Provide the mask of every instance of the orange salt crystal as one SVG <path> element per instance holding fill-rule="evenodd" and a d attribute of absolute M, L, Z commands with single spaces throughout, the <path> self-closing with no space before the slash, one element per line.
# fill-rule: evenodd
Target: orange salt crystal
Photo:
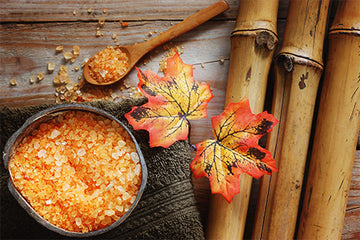
<path fill-rule="evenodd" d="M 109 47 L 94 55 L 89 61 L 89 72 L 91 77 L 96 81 L 100 83 L 111 82 L 119 79 L 126 73 L 129 66 L 129 60 L 127 54 L 123 52 L 118 48 Z"/>
<path fill-rule="evenodd" d="M 128 22 L 126 22 L 120 21 L 122 27 L 124 28 L 129 26 Z"/>
<path fill-rule="evenodd" d="M 11 87 L 12 86 L 16 86 L 17 85 L 17 81 L 15 79 L 11 79 L 10 82 Z"/>
<path fill-rule="evenodd" d="M 98 21 L 99 26 L 102 27 L 103 27 L 105 23 L 105 19 L 101 17 Z"/>
<path fill-rule="evenodd" d="M 110 225 L 122 217 L 131 206 L 137 196 L 141 182 L 141 166 L 135 145 L 127 131 L 116 122 L 92 113 L 80 111 L 69 111 L 42 124 L 28 136 L 23 139 L 9 165 L 10 173 L 15 186 L 31 205 L 43 218 L 59 228 L 74 232 L 86 232 L 98 230 Z"/>

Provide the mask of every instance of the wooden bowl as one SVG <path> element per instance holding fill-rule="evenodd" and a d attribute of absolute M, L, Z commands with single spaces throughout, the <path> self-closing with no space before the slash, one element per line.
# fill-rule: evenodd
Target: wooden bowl
<path fill-rule="evenodd" d="M 18 202 L 26 211 L 26 212 L 38 222 L 47 228 L 62 235 L 72 237 L 87 237 L 99 235 L 115 228 L 121 224 L 132 212 L 138 203 L 144 191 L 147 180 L 147 169 L 145 161 L 138 143 L 135 138 L 126 126 L 120 121 L 110 114 L 100 109 L 80 104 L 64 104 L 49 108 L 38 113 L 29 118 L 8 140 L 5 146 L 3 154 L 4 165 L 7 170 L 18 146 L 27 135 L 31 133 L 34 129 L 38 128 L 40 124 L 68 111 L 84 111 L 99 115 L 108 119 L 116 121 L 118 123 L 127 131 L 135 145 L 137 152 L 139 156 L 142 174 L 141 184 L 136 198 L 129 210 L 118 220 L 107 227 L 97 230 L 84 233 L 80 232 L 74 232 L 62 229 L 52 224 L 39 215 L 15 187 L 11 173 L 8 183 L 8 187 L 11 193 Z"/>

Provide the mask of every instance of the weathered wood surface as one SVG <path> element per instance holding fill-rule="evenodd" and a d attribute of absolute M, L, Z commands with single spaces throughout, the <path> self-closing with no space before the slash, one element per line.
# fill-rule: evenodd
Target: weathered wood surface
<path fill-rule="evenodd" d="M 0 106 L 9 106 L 16 107 L 55 101 L 55 88 L 51 82 L 61 64 L 67 64 L 71 70 L 76 66 L 80 67 L 83 61 L 108 45 L 116 45 L 112 36 L 116 32 L 119 44 L 129 44 L 143 41 L 160 33 L 190 15 L 217 1 L 215 0 L 179 1 L 175 0 L 163 1 L 67 1 L 20 1 L 0 0 Z M 200 82 L 210 83 L 214 96 L 210 103 L 208 113 L 209 117 L 220 114 L 223 109 L 230 54 L 230 35 L 234 27 L 239 2 L 235 0 L 229 0 L 230 9 L 223 14 L 172 41 L 168 46 L 176 45 L 184 48 L 181 57 L 185 63 L 194 65 L 194 77 Z M 360 232 L 360 150 L 356 154 L 346 216 L 343 233 L 343 239 L 359 239 Z M 210 193 L 208 181 L 204 178 L 193 181 L 194 186 L 201 213 L 205 224 L 208 210 L 208 201 Z M 148 54 L 136 65 L 143 70 L 158 71 L 159 63 L 169 51 L 165 48 L 159 47 Z M 192 122 L 191 142 L 196 143 L 208 138 L 212 138 L 210 118 Z M 71 51 L 73 45 L 78 45 L 82 48 L 80 54 L 75 63 L 65 63 L 63 59 L 63 53 L 56 54 L 55 49 L 56 45 L 64 45 L 64 51 Z M 281 0 L 279 8 L 278 34 L 281 42 L 287 14 L 288 0 Z M 258 185 L 258 181 L 254 181 L 251 204 L 248 212 L 249 219 L 245 235 L 251 236 L 252 215 L 254 215 Z M 132 71 L 125 79 L 126 86 L 135 87 L 137 83 L 136 71 Z M 97 20 L 103 16 L 106 20 L 104 27 L 100 29 L 104 36 L 96 37 Z M 41 70 L 46 75 L 43 81 L 30 84 L 29 80 L 31 76 L 36 76 Z M 119 83 L 111 86 L 115 92 L 127 98 L 128 92 L 119 92 L 124 83 Z M 56 62 L 56 71 L 52 74 L 47 73 L 47 62 Z M 70 78 L 75 81 L 81 74 L 81 70 L 77 72 L 69 70 Z M 11 87 L 8 82 L 13 78 L 17 80 L 17 86 Z M 129 27 L 122 28 L 119 20 L 129 22 Z M 88 8 L 92 8 L 92 13 L 88 13 Z M 108 11 L 103 14 L 103 8 Z M 225 59 L 223 65 L 220 59 Z M 151 30 L 153 35 L 149 36 Z"/>
<path fill-rule="evenodd" d="M 348 195 L 348 199 L 346 211 L 345 220 L 343 228 L 342 237 L 344 239 L 360 239 L 360 182 L 360 152 L 359 150 L 356 152 L 355 159 L 352 173 L 352 177 L 350 185 L 350 190 Z"/>
<path fill-rule="evenodd" d="M 181 20 L 190 15 L 216 2 L 216 0 L 189 0 L 179 1 L 175 0 L 159 1 L 135 0 L 110 0 L 98 1 L 94 0 L 80 1 L 63 0 L 59 1 L 47 1 L 37 0 L 27 1 L 24 5 L 21 0 L 12 1 L 10 0 L 0 0 L 2 10 L 0 13 L 0 22 L 38 22 L 81 21 L 97 21 L 97 18 L 103 15 L 103 9 L 107 9 L 107 18 L 113 20 L 139 21 L 148 20 Z M 223 15 L 216 19 L 235 19 L 238 12 L 238 0 L 226 0 L 231 8 Z M 288 0 L 282 0 L 279 9 L 279 18 L 286 18 L 288 4 Z M 88 13 L 88 9 L 92 9 L 92 13 Z M 74 10 L 77 13 L 74 15 Z"/>

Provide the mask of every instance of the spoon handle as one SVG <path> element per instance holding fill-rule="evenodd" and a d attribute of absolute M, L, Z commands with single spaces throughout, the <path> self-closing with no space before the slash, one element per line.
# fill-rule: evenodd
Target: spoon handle
<path fill-rule="evenodd" d="M 178 24 L 174 26 L 158 36 L 144 43 L 146 50 L 146 52 L 151 50 L 158 46 L 175 38 L 189 31 L 198 26 L 217 15 L 230 8 L 226 1 L 222 0 L 213 4 L 206 8 L 201 10 L 198 12 L 190 16 Z"/>

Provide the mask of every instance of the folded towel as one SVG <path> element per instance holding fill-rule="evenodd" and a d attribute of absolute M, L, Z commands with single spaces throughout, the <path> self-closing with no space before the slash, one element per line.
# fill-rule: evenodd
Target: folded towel
<path fill-rule="evenodd" d="M 194 196 L 189 165 L 191 160 L 189 143 L 185 141 L 178 141 L 167 149 L 160 147 L 150 148 L 148 142 L 149 137 L 147 131 L 134 131 L 124 118 L 124 114 L 130 111 L 132 106 L 142 104 L 147 100 L 143 99 L 134 100 L 128 99 L 120 103 L 115 103 L 102 101 L 89 103 L 84 103 L 101 109 L 113 115 L 129 127 L 139 143 L 143 153 L 148 169 L 148 176 L 147 185 L 142 197 L 137 206 L 128 219 L 116 228 L 94 238 L 101 239 L 204 239 L 204 232 Z M 0 173 L 1 195 L 1 220 L 0 225 L 1 229 L 0 236 L 5 239 L 23 239 L 27 238 L 40 239 L 64 239 L 65 237 L 49 230 L 38 223 L 26 213 L 12 196 L 7 188 L 8 172 L 1 161 Z M 12 108 L 4 107 L 0 109 L 0 149 L 2 151 L 7 140 L 25 121 L 29 116 L 54 105 L 52 104 L 44 104 L 40 105 L 18 108 Z"/>

